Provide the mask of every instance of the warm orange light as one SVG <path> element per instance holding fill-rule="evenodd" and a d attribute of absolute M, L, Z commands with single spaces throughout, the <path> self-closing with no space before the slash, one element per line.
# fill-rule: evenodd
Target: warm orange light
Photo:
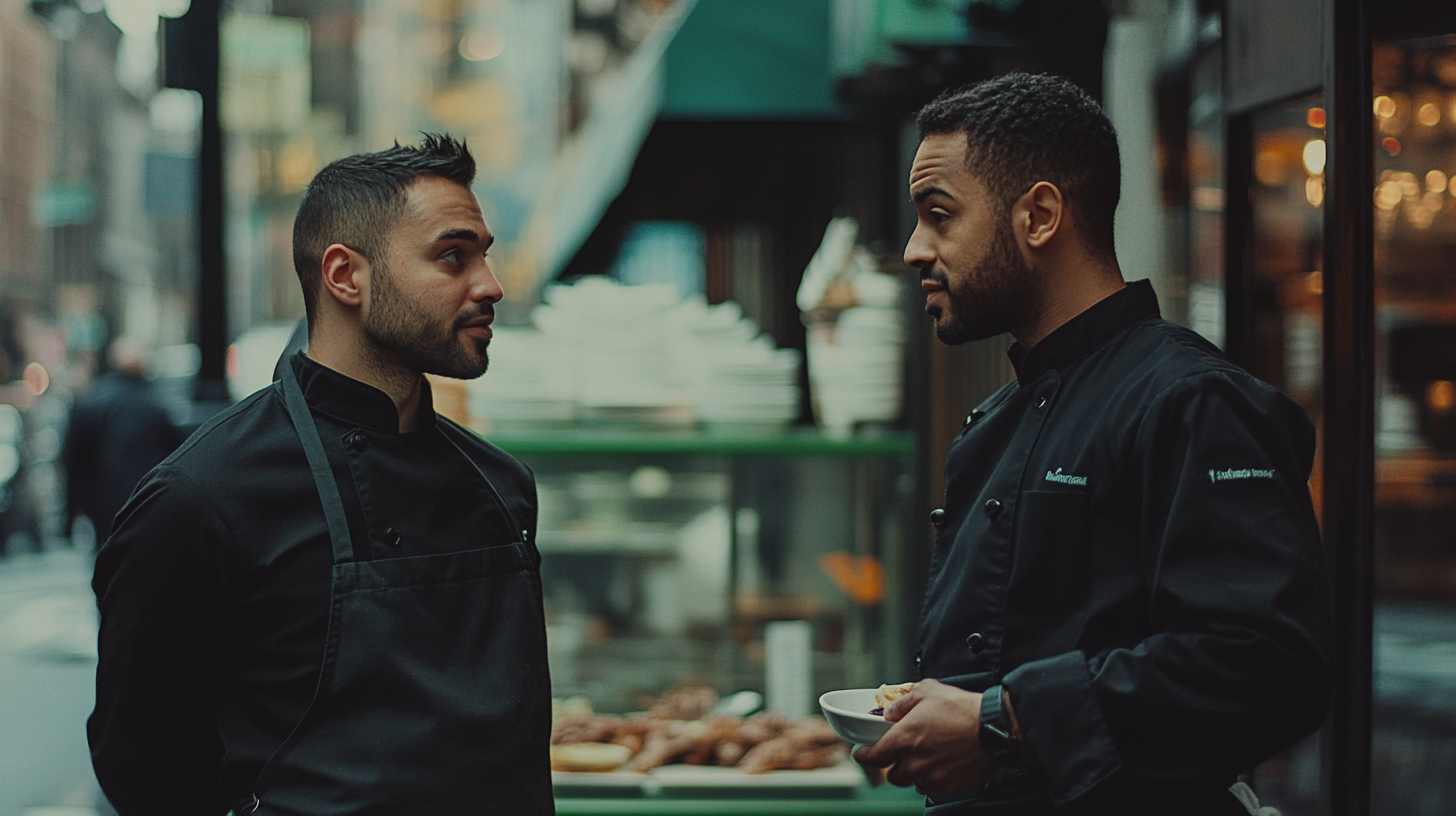
<path fill-rule="evenodd" d="M 1456 385 L 1448 380 L 1437 380 L 1430 383 L 1426 389 L 1425 398 L 1427 406 L 1435 413 L 1444 414 L 1456 406 Z"/>
<path fill-rule="evenodd" d="M 32 362 L 25 367 L 22 375 L 22 379 L 26 388 L 32 395 L 38 396 L 46 392 L 50 383 L 50 378 L 46 369 L 39 362 Z"/>
<path fill-rule="evenodd" d="M 1307 178 L 1306 183 L 1306 197 L 1309 204 L 1314 207 L 1318 208 L 1322 204 L 1325 192 L 1324 179 L 1320 176 L 1312 176 Z"/>
<path fill-rule="evenodd" d="M 1441 113 L 1439 107 L 1432 103 L 1428 103 L 1421 106 L 1417 114 L 1417 118 L 1420 123 L 1426 126 L 1433 126 L 1439 123 L 1441 117 Z"/>
<path fill-rule="evenodd" d="M 1449 180 L 1446 174 L 1439 170 L 1431 170 L 1426 174 L 1425 181 L 1428 190 L 1439 193 L 1444 191 L 1448 188 Z"/>
<path fill-rule="evenodd" d="M 1323 128 L 1326 124 L 1326 113 L 1323 108 L 1316 107 L 1308 108 L 1306 119 L 1308 126 L 1312 128 Z"/>
<path fill-rule="evenodd" d="M 1308 292 L 1315 295 L 1321 295 L 1323 291 L 1322 271 L 1316 270 L 1306 274 L 1305 285 Z"/>
<path fill-rule="evenodd" d="M 1396 104 L 1394 100 L 1387 96 L 1382 95 L 1375 98 L 1373 106 L 1375 115 L 1383 119 L 1388 119 L 1394 116 L 1396 112 Z"/>
<path fill-rule="evenodd" d="M 1308 174 L 1316 176 L 1322 174 L 1326 161 L 1326 143 L 1320 139 L 1308 141 L 1303 150 L 1302 159 Z"/>
<path fill-rule="evenodd" d="M 1269 186 L 1276 186 L 1283 182 L 1285 177 L 1285 167 L 1283 159 L 1278 152 L 1271 150 L 1264 150 L 1255 155 L 1254 170 L 1256 178 L 1262 183 Z"/>
<path fill-rule="evenodd" d="M 1402 149 L 1401 143 L 1394 137 L 1385 137 L 1381 143 L 1382 148 L 1392 157 L 1399 155 Z"/>
<path fill-rule="evenodd" d="M 1400 184 L 1392 179 L 1383 182 L 1376 188 L 1375 203 L 1380 210 L 1392 210 L 1399 205 L 1403 197 Z"/>

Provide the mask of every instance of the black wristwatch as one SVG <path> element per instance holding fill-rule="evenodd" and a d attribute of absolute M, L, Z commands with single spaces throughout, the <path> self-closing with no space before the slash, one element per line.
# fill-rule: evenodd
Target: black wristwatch
<path fill-rule="evenodd" d="M 1003 703 L 1003 686 L 995 685 L 983 692 L 980 713 L 979 742 L 986 752 L 997 758 L 1003 767 L 1020 767 L 1022 763 L 1020 739 L 1013 734 L 1013 730 L 1007 719 Z"/>

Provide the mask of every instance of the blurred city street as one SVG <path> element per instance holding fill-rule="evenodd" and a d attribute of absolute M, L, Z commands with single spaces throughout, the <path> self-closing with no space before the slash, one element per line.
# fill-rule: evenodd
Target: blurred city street
<path fill-rule="evenodd" d="M 94 598 L 89 588 L 90 558 L 70 549 L 40 553 L 22 553 L 0 559 L 0 736 L 0 816 L 87 816 L 98 813 L 99 793 L 91 770 L 85 735 L 85 722 L 94 698 L 96 616 Z"/>

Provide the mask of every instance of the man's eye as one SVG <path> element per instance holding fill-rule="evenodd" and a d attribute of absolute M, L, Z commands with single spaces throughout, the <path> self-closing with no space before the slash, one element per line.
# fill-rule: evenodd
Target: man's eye
<path fill-rule="evenodd" d="M 460 252 L 457 248 L 456 250 L 451 250 L 442 256 L 443 259 L 453 262 L 458 262 L 460 258 Z"/>
<path fill-rule="evenodd" d="M 930 214 L 932 221 L 937 224 L 942 223 L 949 218 L 949 214 L 943 211 L 933 210 Z"/>

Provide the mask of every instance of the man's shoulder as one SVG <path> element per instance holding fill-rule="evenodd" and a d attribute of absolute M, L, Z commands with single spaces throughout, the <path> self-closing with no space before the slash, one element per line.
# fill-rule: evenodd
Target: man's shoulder
<path fill-rule="evenodd" d="M 292 428 L 275 387 L 262 389 L 218 413 L 205 422 L 184 441 L 162 464 L 195 477 L 223 472 L 260 456 L 266 456 L 270 448 L 292 445 Z"/>
<path fill-rule="evenodd" d="M 1130 364 L 1136 362 L 1127 384 L 1135 393 L 1128 396 L 1139 400 L 1146 409 L 1160 404 L 1170 408 L 1196 402 L 1208 405 L 1210 400 L 1228 404 L 1242 404 L 1262 414 L 1277 416 L 1301 426 L 1308 423 L 1304 411 L 1284 393 L 1229 360 L 1217 346 L 1190 329 L 1162 318 L 1142 323 L 1119 351 Z"/>
<path fill-rule="evenodd" d="M 1151 387 L 1194 386 L 1201 379 L 1229 380 L 1258 389 L 1271 388 L 1234 363 L 1214 344 L 1189 328 L 1161 318 L 1155 318 L 1140 323 L 1127 333 L 1115 352 L 1120 358 L 1136 362 L 1136 371 Z"/>

